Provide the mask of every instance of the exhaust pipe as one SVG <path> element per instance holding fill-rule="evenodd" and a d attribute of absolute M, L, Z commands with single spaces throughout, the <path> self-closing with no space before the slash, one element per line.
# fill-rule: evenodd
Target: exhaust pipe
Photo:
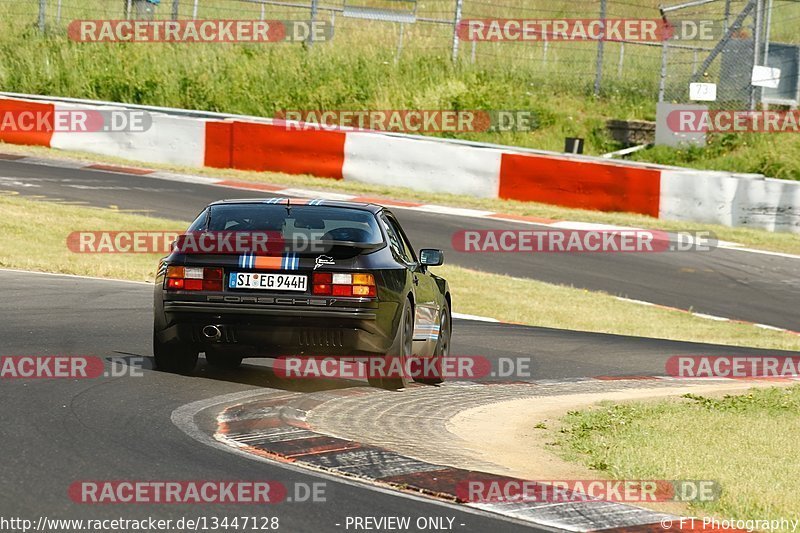
<path fill-rule="evenodd" d="M 202 335 L 208 339 L 219 340 L 222 336 L 222 332 L 220 327 L 215 325 L 208 325 L 202 328 Z"/>

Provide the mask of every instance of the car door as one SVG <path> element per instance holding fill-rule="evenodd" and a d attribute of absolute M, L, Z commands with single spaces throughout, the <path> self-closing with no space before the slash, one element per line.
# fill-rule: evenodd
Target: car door
<path fill-rule="evenodd" d="M 387 227 L 391 248 L 399 260 L 407 265 L 411 272 L 415 306 L 414 354 L 421 356 L 432 356 L 438 343 L 439 321 L 438 288 L 434 280 L 428 273 L 425 267 L 420 265 L 408 238 L 394 216 L 389 212 L 384 212 L 383 220 Z"/>

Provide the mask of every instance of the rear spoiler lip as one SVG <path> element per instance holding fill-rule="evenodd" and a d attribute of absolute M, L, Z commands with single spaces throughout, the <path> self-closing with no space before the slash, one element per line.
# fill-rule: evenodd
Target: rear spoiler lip
<path fill-rule="evenodd" d="M 321 244 L 324 246 L 332 248 L 338 247 L 347 248 L 353 248 L 363 250 L 376 250 L 384 247 L 386 243 L 360 243 L 352 241 L 314 241 L 315 244 Z"/>
<path fill-rule="evenodd" d="M 315 258 L 333 253 L 336 249 L 343 250 L 358 250 L 353 256 L 365 253 L 370 253 L 382 249 L 388 245 L 384 242 L 378 243 L 361 243 L 349 241 L 312 241 L 311 245 L 317 248 L 313 251 L 293 251 L 290 249 L 278 254 L 255 254 L 260 255 L 278 257 L 288 254 L 294 254 L 299 257 L 311 258 Z M 186 258 L 203 257 L 238 257 L 253 252 L 234 251 L 230 252 L 198 253 L 185 253 L 174 250 L 169 255 L 173 258 L 182 257 Z"/>

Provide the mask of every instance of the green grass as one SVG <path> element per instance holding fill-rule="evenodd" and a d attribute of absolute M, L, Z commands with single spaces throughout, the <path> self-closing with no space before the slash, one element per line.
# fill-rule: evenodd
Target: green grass
<path fill-rule="evenodd" d="M 783 334 L 769 338 L 763 337 L 763 330 L 747 324 L 725 323 L 698 318 L 683 312 L 643 306 L 619 300 L 608 294 L 538 281 L 482 272 L 446 265 L 435 271 L 449 281 L 453 294 L 454 309 L 458 312 L 494 317 L 504 321 L 555 328 L 718 344 L 753 347 L 757 345 L 771 349 L 800 350 L 800 340 L 796 335 Z"/>
<path fill-rule="evenodd" d="M 618 300 L 610 295 L 512 277 L 474 271 L 454 266 L 445 266 L 436 270 L 450 282 L 455 312 L 495 317 L 501 320 L 548 327 L 756 347 L 771 349 L 800 350 L 800 337 L 782 332 L 762 330 L 750 325 L 705 320 L 680 312 L 642 306 Z M 152 281 L 160 254 L 86 254 L 70 252 L 66 244 L 67 235 L 75 231 L 182 231 L 186 225 L 172 221 L 111 210 L 29 200 L 13 195 L 0 195 L 0 208 L 4 215 L 0 221 L 0 267 L 143 281 Z"/>
<path fill-rule="evenodd" d="M 747 520 L 766 519 L 799 519 L 797 495 L 800 490 L 800 463 L 796 459 L 796 443 L 800 437 L 800 385 L 787 388 L 752 389 L 746 394 L 725 396 L 721 398 L 686 395 L 680 400 L 628 403 L 615 405 L 603 404 L 595 408 L 568 413 L 558 438 L 559 448 L 566 458 L 575 460 L 618 479 L 717 480 L 723 492 L 717 501 L 692 503 L 692 510 L 704 515 Z"/>
<path fill-rule="evenodd" d="M 309 47 L 298 44 L 239 45 L 219 44 L 84 44 L 68 41 L 63 28 L 73 18 L 119 18 L 122 2 L 65 2 L 60 24 L 55 21 L 54 2 L 49 3 L 47 35 L 41 36 L 35 25 L 38 2 L 23 0 L 0 4 L 0 84 L 4 90 L 267 116 L 283 110 L 344 109 L 469 109 L 534 111 L 541 126 L 533 132 L 442 134 L 466 139 L 560 151 L 567 135 L 586 138 L 588 154 L 600 154 L 619 148 L 604 129 L 606 119 L 654 119 L 661 48 L 627 45 L 623 70 L 618 72 L 619 44 L 607 43 L 602 96 L 592 97 L 596 43 L 552 43 L 546 57 L 542 44 L 479 43 L 475 63 L 470 60 L 470 43 L 463 43 L 459 62 L 450 62 L 451 31 L 448 26 L 419 23 L 405 28 L 405 50 L 396 58 L 397 25 L 337 17 L 334 41 Z M 791 154 L 800 152 L 800 137 L 788 135 L 743 135 L 731 140 L 726 137 L 712 138 L 710 148 L 689 151 L 661 148 L 637 153 L 639 160 L 745 172 L 754 172 L 792 179 L 800 179 L 800 161 Z M 464 16 L 596 16 L 597 3 L 556 2 L 509 0 L 499 7 L 466 1 Z M 203 0 L 199 17 L 259 18 L 261 12 L 256 4 L 226 0 Z M 797 39 L 791 19 L 800 13 L 800 6 L 778 1 L 781 17 L 774 17 L 772 40 L 792 42 Z M 674 51 L 668 89 L 682 92 L 693 60 L 690 53 Z M 658 17 L 657 0 L 643 0 L 644 10 L 631 2 L 610 3 L 613 16 Z M 432 0 L 420 4 L 418 15 L 446 20 L 452 18 L 453 0 Z M 307 17 L 304 11 L 269 8 L 267 18 Z M 162 2 L 159 16 L 168 17 L 170 2 Z M 189 16 L 190 5 L 183 2 L 181 17 Z"/>
<path fill-rule="evenodd" d="M 658 146 L 635 154 L 630 158 L 634 160 L 710 170 L 723 170 L 747 173 L 757 173 L 780 179 L 800 179 L 799 166 L 797 155 L 800 151 L 800 137 L 790 132 L 780 134 L 725 134 L 709 135 L 706 148 L 673 148 Z"/>
<path fill-rule="evenodd" d="M 0 195 L 0 210 L 4 215 L 0 227 L 0 267 L 140 281 L 152 282 L 161 254 L 101 254 L 73 253 L 67 247 L 67 236 L 75 231 L 184 231 L 188 225 L 169 220 L 83 206 L 73 206 L 22 199 L 15 196 Z"/>

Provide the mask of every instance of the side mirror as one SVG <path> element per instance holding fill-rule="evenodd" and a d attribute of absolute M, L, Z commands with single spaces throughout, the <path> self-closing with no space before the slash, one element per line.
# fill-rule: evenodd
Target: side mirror
<path fill-rule="evenodd" d="M 441 266 L 444 262 L 444 254 L 442 250 L 434 249 L 421 249 L 419 254 L 420 260 L 420 264 L 424 266 Z"/>

